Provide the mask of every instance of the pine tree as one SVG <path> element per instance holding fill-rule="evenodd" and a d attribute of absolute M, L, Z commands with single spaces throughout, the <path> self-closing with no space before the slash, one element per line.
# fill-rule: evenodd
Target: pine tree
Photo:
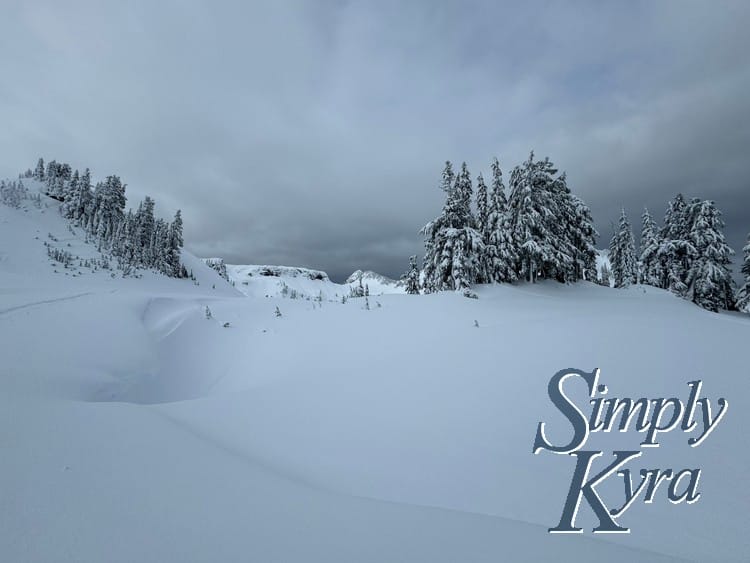
<path fill-rule="evenodd" d="M 134 242 L 136 261 L 145 266 L 150 268 L 153 264 L 153 257 L 151 253 L 151 241 L 153 234 L 155 222 L 154 215 L 154 201 L 147 195 L 140 204 L 136 213 L 136 226 L 134 236 L 135 240 Z"/>
<path fill-rule="evenodd" d="M 598 281 L 599 285 L 610 287 L 611 285 L 611 272 L 609 268 L 606 263 L 602 263 L 599 274 Z"/>
<path fill-rule="evenodd" d="M 678 194 L 673 200 L 669 202 L 662 231 L 661 243 L 658 253 L 661 271 L 660 276 L 660 287 L 668 289 L 677 294 L 683 295 L 687 289 L 685 278 L 695 251 L 689 244 L 689 236 L 691 228 L 691 207 L 686 203 L 682 194 Z"/>
<path fill-rule="evenodd" d="M 480 234 L 485 248 L 485 252 L 480 258 L 480 264 L 477 281 L 480 283 L 487 283 L 492 281 L 490 262 L 490 257 L 488 254 L 488 248 L 490 237 L 489 223 L 490 205 L 488 199 L 488 191 L 481 172 L 477 178 L 477 192 L 476 201 L 477 205 L 476 224 L 476 229 Z"/>
<path fill-rule="evenodd" d="M 737 307 L 740 311 L 750 312 L 750 235 L 748 235 L 747 244 L 743 249 L 744 257 L 744 262 L 741 270 L 744 276 L 744 283 L 738 292 Z"/>
<path fill-rule="evenodd" d="M 60 208 L 60 211 L 63 216 L 69 219 L 74 218 L 79 188 L 78 184 L 80 182 L 78 169 L 76 170 L 70 180 L 70 181 L 65 184 L 63 195 L 63 203 Z"/>
<path fill-rule="evenodd" d="M 39 159 L 33 175 L 34 179 L 41 181 L 45 180 L 45 171 L 44 160 L 40 157 Z"/>
<path fill-rule="evenodd" d="M 178 209 L 172 222 L 169 226 L 169 230 L 167 254 L 168 275 L 175 277 L 180 277 L 181 271 L 181 249 L 183 246 L 183 223 L 180 210 Z"/>
<path fill-rule="evenodd" d="M 640 283 L 657 287 L 661 287 L 661 272 L 663 268 L 660 262 L 659 251 L 661 244 L 658 228 L 655 222 L 646 208 L 642 216 L 642 228 L 640 244 Z"/>
<path fill-rule="evenodd" d="M 93 198 L 93 194 L 91 190 L 90 172 L 88 167 L 78 180 L 78 191 L 74 198 L 74 202 L 71 213 L 72 218 L 76 220 L 78 224 L 83 226 L 87 225 L 90 219 L 87 214 L 91 207 Z"/>
<path fill-rule="evenodd" d="M 618 288 L 625 287 L 637 282 L 637 268 L 635 256 L 634 239 L 631 227 L 624 209 L 621 212 L 618 228 L 612 238 L 610 246 L 610 260 L 612 267 L 612 272 L 614 279 L 614 285 Z"/>
<path fill-rule="evenodd" d="M 403 277 L 406 282 L 406 294 L 420 294 L 419 271 L 416 254 L 410 257 L 410 263 L 408 272 Z"/>
<path fill-rule="evenodd" d="M 493 177 L 487 228 L 488 234 L 488 242 L 485 255 L 489 272 L 489 281 L 498 282 L 513 282 L 517 280 L 516 267 L 518 260 L 518 255 L 513 237 L 513 230 L 507 212 L 507 203 L 500 165 L 498 159 L 494 158 L 492 164 L 492 173 Z"/>
<path fill-rule="evenodd" d="M 724 223 L 713 201 L 706 200 L 698 204 L 689 237 L 690 245 L 695 251 L 695 256 L 692 260 L 686 277 L 687 297 L 703 308 L 716 312 L 720 309 L 731 309 L 734 304 L 733 282 L 730 267 L 733 251 L 726 243 L 723 231 Z"/>
<path fill-rule="evenodd" d="M 99 193 L 99 204 L 97 210 L 96 230 L 95 234 L 104 243 L 111 243 L 119 223 L 124 216 L 124 211 L 126 203 L 125 192 L 126 187 L 117 176 L 108 176 Z"/>
<path fill-rule="evenodd" d="M 596 240 L 598 233 L 595 229 L 590 209 L 582 200 L 573 194 L 569 194 L 565 200 L 567 205 L 572 206 L 571 222 L 566 226 L 564 232 L 571 238 L 571 245 L 574 250 L 574 263 L 572 280 L 566 281 L 575 281 L 581 279 L 596 282 L 597 278 L 596 260 L 598 253 L 596 246 Z"/>
<path fill-rule="evenodd" d="M 467 288 L 477 280 L 479 274 L 481 257 L 484 247 L 481 236 L 474 227 L 475 221 L 470 208 L 472 191 L 471 181 L 467 166 L 463 163 L 461 172 L 450 186 L 453 175 L 451 163 L 447 161 L 443 174 L 442 190 L 447 191 L 446 200 L 441 215 L 426 225 L 420 232 L 425 235 L 424 282 L 425 292 L 444 290 L 459 290 Z"/>
<path fill-rule="evenodd" d="M 574 214 L 564 176 L 556 177 L 557 171 L 549 160 L 534 161 L 533 151 L 528 160 L 521 165 L 514 168 L 510 180 L 510 196 L 508 202 L 508 210 L 519 255 L 518 272 L 519 277 L 534 283 L 538 278 L 550 278 L 566 281 L 574 277 L 576 251 L 565 232 Z"/>

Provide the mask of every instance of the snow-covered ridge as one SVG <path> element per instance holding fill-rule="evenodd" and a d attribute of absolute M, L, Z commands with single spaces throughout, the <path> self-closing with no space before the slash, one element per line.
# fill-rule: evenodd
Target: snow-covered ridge
<path fill-rule="evenodd" d="M 390 293 L 395 291 L 386 291 L 383 289 L 392 289 L 401 287 L 405 284 L 401 281 L 394 280 L 371 270 L 356 270 L 347 278 L 346 283 L 349 284 L 357 284 L 361 281 L 363 285 L 368 285 L 371 291 L 386 293 Z"/>
<path fill-rule="evenodd" d="M 344 284 L 332 282 L 325 271 L 300 267 L 269 265 L 239 265 L 225 264 L 228 277 L 238 290 L 248 296 L 259 297 L 269 297 L 333 300 L 339 300 L 352 294 L 352 290 L 358 288 L 361 279 L 363 287 L 367 286 L 371 295 L 377 295 L 405 292 L 402 284 L 374 272 L 358 270 L 351 275 Z M 215 258 L 211 261 L 221 260 Z"/>

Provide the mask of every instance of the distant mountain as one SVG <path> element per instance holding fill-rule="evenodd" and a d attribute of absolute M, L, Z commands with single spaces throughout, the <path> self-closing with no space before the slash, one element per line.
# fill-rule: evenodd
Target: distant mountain
<path fill-rule="evenodd" d="M 387 277 L 369 270 L 356 270 L 347 278 L 346 283 L 350 285 L 359 284 L 361 279 L 363 285 L 367 285 L 372 294 L 395 293 L 400 293 L 404 292 L 404 283 Z"/>
<path fill-rule="evenodd" d="M 225 264 L 221 258 L 205 259 L 208 265 L 220 272 L 225 270 L 228 278 L 240 292 L 252 297 L 278 297 L 296 299 L 322 299 L 327 301 L 338 300 L 345 296 L 349 297 L 361 278 L 363 286 L 368 286 L 371 295 L 379 295 L 387 293 L 403 293 L 404 289 L 401 283 L 371 271 L 356 270 L 343 285 L 331 281 L 327 273 L 323 271 L 300 267 L 269 265 L 239 265 Z"/>

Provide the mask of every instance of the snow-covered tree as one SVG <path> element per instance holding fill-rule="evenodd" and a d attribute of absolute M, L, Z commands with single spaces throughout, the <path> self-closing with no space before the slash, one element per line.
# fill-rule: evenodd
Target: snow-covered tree
<path fill-rule="evenodd" d="M 7 182 L 3 180 L 0 180 L 0 202 L 10 207 L 19 208 L 21 205 L 22 200 L 26 198 L 28 192 L 20 178 L 18 181 L 13 181 Z"/>
<path fill-rule="evenodd" d="M 63 216 L 69 219 L 73 219 L 76 209 L 79 189 L 78 185 L 80 181 L 78 169 L 76 170 L 69 181 L 64 185 L 63 192 L 63 203 L 60 207 L 60 211 Z"/>
<path fill-rule="evenodd" d="M 703 308 L 716 312 L 720 309 L 730 309 L 734 304 L 733 282 L 730 267 L 733 251 L 726 243 L 723 231 L 724 224 L 720 212 L 715 206 L 714 202 L 706 200 L 698 204 L 689 237 L 689 242 L 695 253 L 686 276 L 687 297 Z"/>
<path fill-rule="evenodd" d="M 637 282 L 637 267 L 635 255 L 635 250 L 634 239 L 631 227 L 624 209 L 623 208 L 618 227 L 611 240 L 610 247 L 610 259 L 615 287 L 619 288 L 624 287 Z"/>
<path fill-rule="evenodd" d="M 409 271 L 402 277 L 405 281 L 407 294 L 420 294 L 420 284 L 419 280 L 420 274 L 417 262 L 417 256 L 415 255 L 410 257 Z"/>
<path fill-rule="evenodd" d="M 45 179 L 45 169 L 44 162 L 43 158 L 39 158 L 38 162 L 34 171 L 34 175 L 33 176 L 35 180 L 42 181 Z"/>
<path fill-rule="evenodd" d="M 689 238 L 691 227 L 691 207 L 685 200 L 682 194 L 678 194 L 673 200 L 669 202 L 662 231 L 661 242 L 658 253 L 660 268 L 660 287 L 670 290 L 682 296 L 687 289 L 685 278 L 696 250 L 690 246 Z"/>
<path fill-rule="evenodd" d="M 596 261 L 597 254 L 596 241 L 598 233 L 595 229 L 590 209 L 579 197 L 569 193 L 568 204 L 572 206 L 573 212 L 567 225 L 564 230 L 570 238 L 574 253 L 573 281 L 581 279 L 596 282 L 597 278 Z"/>
<path fill-rule="evenodd" d="M 488 190 L 481 172 L 477 178 L 477 188 L 476 203 L 477 207 L 476 220 L 476 229 L 480 234 L 485 248 L 485 252 L 480 258 L 480 264 L 477 281 L 480 283 L 492 282 L 492 278 L 489 263 L 490 261 L 487 252 L 491 233 L 489 227 L 490 204 L 488 198 Z"/>
<path fill-rule="evenodd" d="M 99 198 L 97 210 L 96 227 L 96 234 L 100 240 L 108 243 L 112 241 L 120 221 L 123 219 L 126 202 L 125 193 L 126 186 L 121 182 L 119 177 L 113 175 L 107 177 L 99 192 Z"/>
<path fill-rule="evenodd" d="M 79 225 L 84 226 L 90 222 L 90 218 L 87 216 L 87 212 L 90 211 L 93 201 L 93 194 L 91 188 L 90 170 L 87 168 L 83 174 L 79 176 L 77 183 L 77 193 L 73 195 L 73 200 L 70 211 L 70 215 Z"/>
<path fill-rule="evenodd" d="M 180 210 L 177 210 L 173 220 L 169 227 L 168 234 L 166 263 L 168 275 L 175 277 L 180 277 L 182 268 L 181 261 L 181 249 L 183 246 L 183 223 Z"/>
<path fill-rule="evenodd" d="M 610 287 L 611 285 L 611 272 L 609 268 L 605 262 L 600 266 L 599 276 L 597 280 L 599 284 L 603 286 Z"/>
<path fill-rule="evenodd" d="M 135 218 L 136 223 L 135 230 L 135 250 L 136 260 L 149 268 L 153 263 L 153 257 L 151 253 L 151 241 L 153 234 L 155 222 L 154 215 L 154 201 L 147 195 L 139 205 Z"/>
<path fill-rule="evenodd" d="M 659 256 L 659 251 L 661 244 L 658 228 L 647 208 L 642 215 L 642 227 L 640 243 L 640 257 L 639 261 L 640 269 L 640 283 L 657 287 L 661 287 L 661 275 L 662 267 Z"/>
<path fill-rule="evenodd" d="M 489 281 L 498 282 L 513 282 L 517 280 L 516 267 L 518 260 L 518 255 L 513 235 L 513 230 L 507 212 L 507 203 L 500 165 L 498 159 L 494 158 L 492 164 L 492 186 L 489 198 L 489 211 L 487 221 L 487 238 L 485 256 Z"/>
<path fill-rule="evenodd" d="M 576 205 L 567 187 L 565 175 L 557 175 L 557 170 L 548 158 L 536 162 L 532 151 L 528 160 L 513 170 L 510 180 L 510 196 L 508 200 L 508 212 L 519 257 L 517 272 L 520 278 L 533 282 L 540 278 L 551 278 L 563 282 L 579 280 L 582 272 L 577 272 L 578 255 L 588 252 L 588 248 L 577 249 L 571 233 L 572 229 L 580 228 L 582 234 L 590 230 L 576 224 L 587 214 L 576 211 Z"/>
<path fill-rule="evenodd" d="M 748 235 L 747 243 L 743 249 L 744 257 L 743 265 L 741 270 L 744 276 L 744 282 L 737 295 L 737 308 L 741 311 L 750 312 L 750 235 Z"/>
<path fill-rule="evenodd" d="M 470 176 L 466 164 L 462 165 L 461 171 L 451 184 L 454 176 L 450 162 L 446 162 L 441 188 L 446 192 L 446 200 L 441 215 L 423 227 L 421 233 L 425 235 L 424 288 L 426 292 L 464 289 L 475 283 L 479 275 L 481 256 L 484 246 L 481 235 L 474 229 L 475 220 L 471 212 L 471 201 L 472 189 Z"/>

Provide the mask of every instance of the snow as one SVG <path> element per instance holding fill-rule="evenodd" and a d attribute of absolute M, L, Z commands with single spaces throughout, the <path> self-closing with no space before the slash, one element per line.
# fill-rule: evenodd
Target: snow
<path fill-rule="evenodd" d="M 379 274 L 369 271 L 365 272 L 358 270 L 351 275 L 343 285 L 331 281 L 326 272 L 306 268 L 283 266 L 259 265 L 237 265 L 227 264 L 226 268 L 230 280 L 240 292 L 250 297 L 282 297 L 292 299 L 322 299 L 326 301 L 340 301 L 343 296 L 349 297 L 351 290 L 358 285 L 361 277 L 363 285 L 368 284 L 371 296 L 394 293 L 405 293 L 402 285 Z"/>
<path fill-rule="evenodd" d="M 750 335 L 750 318 L 736 313 L 712 314 L 661 290 L 637 286 L 617 291 L 587 283 L 479 286 L 477 301 L 452 292 L 419 296 L 373 293 L 368 311 L 363 299 L 335 300 L 347 288 L 301 268 L 277 268 L 278 275 L 258 275 L 265 266 L 227 266 L 234 288 L 187 251 L 182 258 L 197 281 L 172 279 L 148 271 L 133 279 L 101 270 L 77 275 L 50 264 L 44 240 L 82 257 L 96 257 L 98 252 L 60 218 L 53 201 L 43 197 L 42 209 L 0 207 L 0 549 L 4 561 L 322 561 L 717 561 L 746 561 L 750 546 L 745 527 L 750 491 L 744 486 L 750 455 L 747 433 L 750 392 L 744 351 Z M 602 368 L 602 380 L 617 397 L 687 397 L 687 381 L 703 378 L 705 396 L 727 398 L 731 406 L 725 420 L 701 447 L 688 448 L 684 433 L 660 434 L 662 447 L 647 452 L 634 467 L 702 467 L 699 503 L 670 505 L 662 491 L 652 505 L 638 503 L 620 519 L 632 528 L 631 535 L 596 536 L 589 533 L 596 521 L 586 505 L 579 514 L 582 536 L 555 536 L 546 531 L 558 522 L 573 467 L 572 457 L 530 453 L 537 422 L 550 421 L 553 440 L 567 428 L 547 397 L 547 381 L 557 370 L 568 367 Z M 607 451 L 636 444 L 642 434 L 592 435 L 592 444 Z M 280 282 L 312 299 L 282 297 Z M 621 480 L 602 492 L 621 498 Z"/>

